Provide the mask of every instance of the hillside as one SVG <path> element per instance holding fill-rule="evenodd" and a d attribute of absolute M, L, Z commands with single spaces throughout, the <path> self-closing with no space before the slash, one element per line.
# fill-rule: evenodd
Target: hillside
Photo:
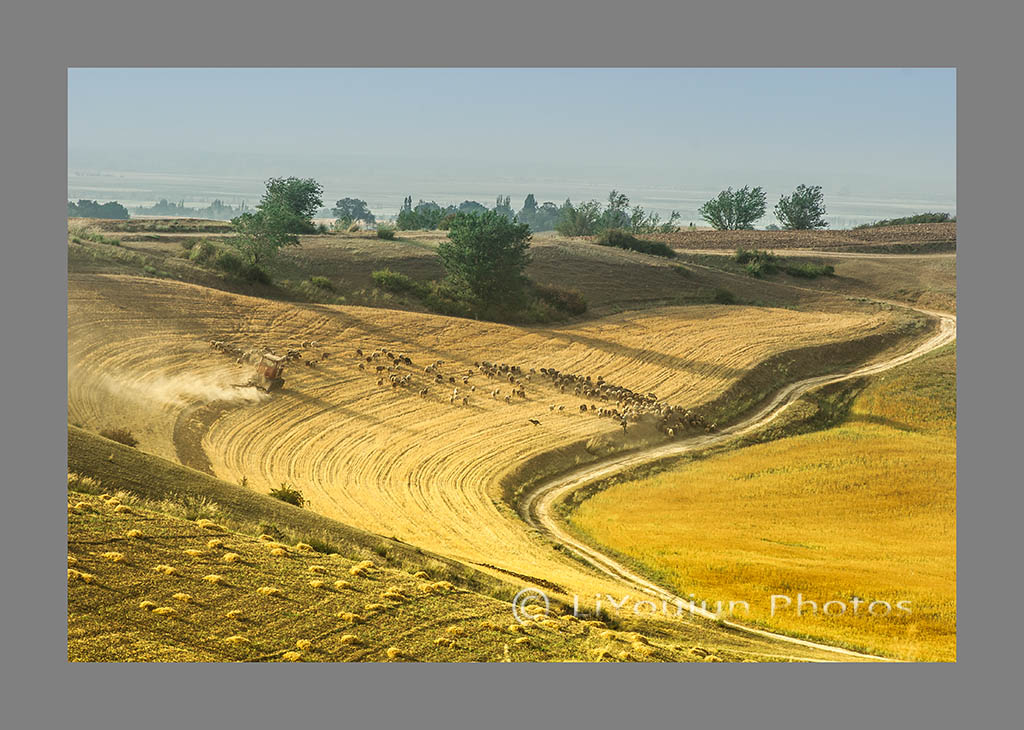
<path fill-rule="evenodd" d="M 69 433 L 68 549 L 68 656 L 71 661 L 740 661 L 814 660 L 823 653 L 739 636 L 698 620 L 601 622 L 572 614 L 571 607 L 557 603 L 520 626 L 508 600 L 520 586 L 492 579 L 454 561 L 378 536 L 372 535 L 73 428 Z"/>

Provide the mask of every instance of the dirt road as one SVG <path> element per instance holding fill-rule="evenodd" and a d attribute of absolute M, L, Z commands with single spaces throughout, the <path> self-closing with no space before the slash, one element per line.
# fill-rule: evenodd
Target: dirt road
<path fill-rule="evenodd" d="M 938 331 L 911 351 L 879 362 L 864 366 L 845 374 L 813 377 L 786 386 L 755 414 L 721 431 L 610 458 L 583 467 L 543 483 L 527 495 L 519 506 L 520 514 L 526 522 L 606 575 L 630 587 L 670 602 L 682 601 L 689 606 L 689 601 L 649 581 L 609 556 L 571 536 L 556 519 L 553 508 L 555 504 L 576 490 L 631 468 L 719 444 L 765 426 L 775 419 L 791 404 L 805 393 L 828 384 L 879 373 L 909 362 L 956 340 L 956 317 L 950 314 L 914 308 L 919 311 L 938 320 Z M 886 659 L 754 628 L 726 620 L 723 625 L 748 633 L 856 658 Z M 717 619 L 714 613 L 695 606 L 692 613 L 709 619 Z"/>

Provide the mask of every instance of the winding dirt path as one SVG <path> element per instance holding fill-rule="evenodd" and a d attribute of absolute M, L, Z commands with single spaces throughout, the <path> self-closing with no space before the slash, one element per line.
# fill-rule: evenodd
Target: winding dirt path
<path fill-rule="evenodd" d="M 686 599 L 646 579 L 613 558 L 573 537 L 564 529 L 555 515 L 553 506 L 576 490 L 634 467 L 716 445 L 763 427 L 773 421 L 790 405 L 807 392 L 825 385 L 879 373 L 907 363 L 956 340 L 956 317 L 951 314 L 915 308 L 894 302 L 885 303 L 906 307 L 935 318 L 939 324 L 938 331 L 911 351 L 885 360 L 858 368 L 846 374 L 812 377 L 786 386 L 753 415 L 721 431 L 605 459 L 544 482 L 529 493 L 519 505 L 520 514 L 527 523 L 552 540 L 570 550 L 602 573 L 628 586 L 645 592 L 665 601 L 689 603 Z M 852 657 L 885 661 L 892 660 L 763 630 L 730 621 L 724 621 L 725 626 L 750 634 Z M 717 619 L 716 614 L 694 605 L 691 613 L 709 619 Z"/>

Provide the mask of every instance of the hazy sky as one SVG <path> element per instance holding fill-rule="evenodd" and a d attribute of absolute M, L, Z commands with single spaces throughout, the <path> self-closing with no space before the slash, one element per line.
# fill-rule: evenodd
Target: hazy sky
<path fill-rule="evenodd" d="M 316 175 L 333 164 L 415 180 L 438 177 L 577 179 L 597 175 L 632 183 L 704 188 L 743 184 L 781 186 L 803 182 L 859 194 L 943 195 L 955 200 L 955 70 L 946 69 L 69 69 L 69 165 L 152 172 Z"/>

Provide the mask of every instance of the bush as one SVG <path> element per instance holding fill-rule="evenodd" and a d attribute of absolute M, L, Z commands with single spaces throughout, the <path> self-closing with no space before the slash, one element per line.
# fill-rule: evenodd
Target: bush
<path fill-rule="evenodd" d="M 388 226 L 378 226 L 376 233 L 378 238 L 382 239 L 391 240 L 395 238 L 396 232 L 395 228 Z"/>
<path fill-rule="evenodd" d="M 326 291 L 333 292 L 335 288 L 328 278 L 321 276 L 310 276 L 310 282 L 315 286 Z"/>
<path fill-rule="evenodd" d="M 257 265 L 246 265 L 243 272 L 243 277 L 249 281 L 265 284 L 270 284 L 272 280 L 269 274 L 261 267 Z"/>
<path fill-rule="evenodd" d="M 581 293 L 575 290 L 569 290 L 541 284 L 534 284 L 534 291 L 541 300 L 561 311 L 577 316 L 586 312 L 588 306 Z"/>
<path fill-rule="evenodd" d="M 731 305 L 736 303 L 736 296 L 731 292 L 723 288 L 719 288 L 714 291 L 713 299 L 714 303 Z"/>
<path fill-rule="evenodd" d="M 306 501 L 300 491 L 296 489 L 286 482 L 283 482 L 279 488 L 271 489 L 270 494 L 274 498 L 302 508 Z"/>
<path fill-rule="evenodd" d="M 115 428 L 111 429 L 105 429 L 100 431 L 100 436 L 120 443 L 130 447 L 135 447 L 139 442 L 129 430 L 125 428 Z"/>
<path fill-rule="evenodd" d="M 382 290 L 394 293 L 407 293 L 422 297 L 427 294 L 427 286 L 416 281 L 407 275 L 387 269 L 372 272 L 372 277 L 376 286 Z"/>
<path fill-rule="evenodd" d="M 200 265 L 208 265 L 218 253 L 218 247 L 212 242 L 206 239 L 200 241 L 191 245 L 189 252 L 189 259 L 193 262 Z"/>
<path fill-rule="evenodd" d="M 957 221 L 955 217 L 951 217 L 949 213 L 924 213 L 916 215 L 891 219 L 885 219 L 861 225 L 855 226 L 853 230 L 877 227 L 883 227 L 912 224 L 953 222 Z"/>
<path fill-rule="evenodd" d="M 788 265 L 783 269 L 787 274 L 796 277 L 811 279 L 817 278 L 821 276 L 834 276 L 834 266 L 830 265 L 809 263 L 802 263 L 800 264 Z"/>
<path fill-rule="evenodd" d="M 748 275 L 758 278 L 776 273 L 779 268 L 780 259 L 772 252 L 754 249 L 749 250 L 741 247 L 737 249 L 733 257 L 737 263 L 745 264 Z"/>
<path fill-rule="evenodd" d="M 354 233 L 360 231 L 361 227 L 358 222 L 352 222 L 347 228 L 347 232 Z"/>
<path fill-rule="evenodd" d="M 674 250 L 663 242 L 647 241 L 639 239 L 622 229 L 612 228 L 601 233 L 596 240 L 596 244 L 604 246 L 615 247 L 668 258 L 672 258 L 676 255 Z"/>

